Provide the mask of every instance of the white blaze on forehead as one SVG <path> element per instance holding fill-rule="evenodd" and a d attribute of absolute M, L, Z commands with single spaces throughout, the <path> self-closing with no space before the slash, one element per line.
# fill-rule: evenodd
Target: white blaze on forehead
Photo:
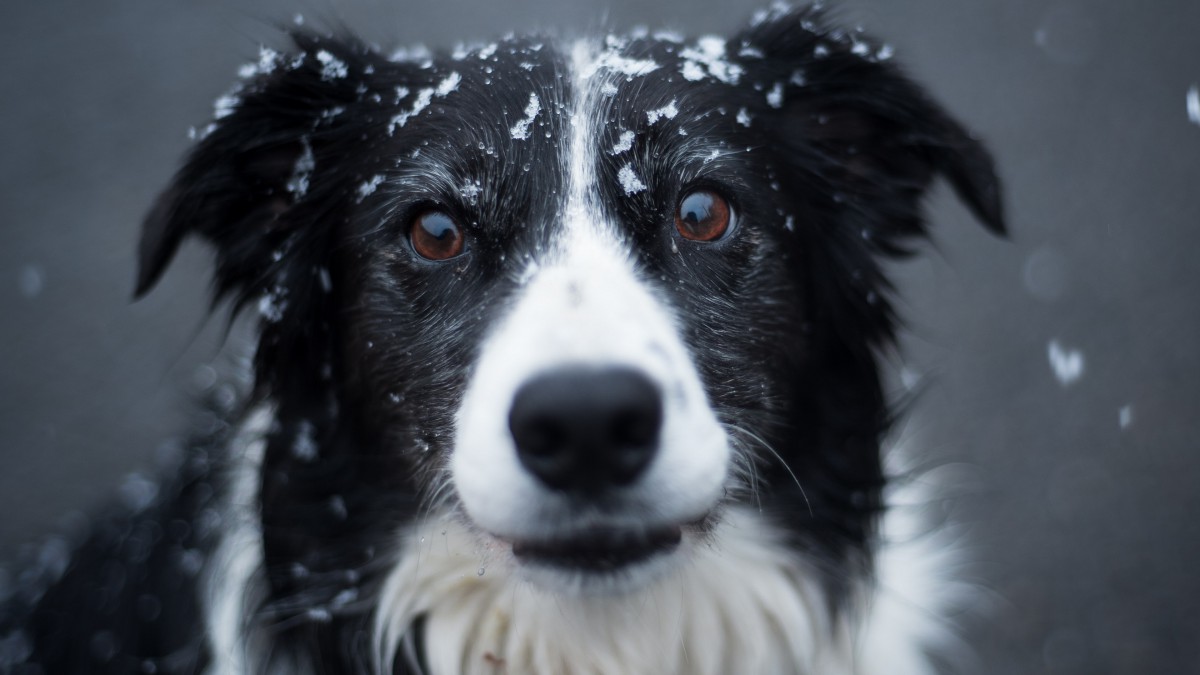
<path fill-rule="evenodd" d="M 570 129 L 571 133 L 568 158 L 568 199 L 564 225 L 570 226 L 587 218 L 588 201 L 595 201 L 594 175 L 595 159 L 594 127 L 596 122 L 590 115 L 601 89 L 608 83 L 604 77 L 592 77 L 597 73 L 595 45 L 581 40 L 574 45 L 571 52 L 571 65 L 574 76 L 574 103 L 570 116 Z"/>
<path fill-rule="evenodd" d="M 507 421 L 512 400 L 521 386 L 540 373 L 569 365 L 634 368 L 654 381 L 663 395 L 664 418 L 660 450 L 644 475 L 628 489 L 631 502 L 640 506 L 629 514 L 641 526 L 690 522 L 706 514 L 722 496 L 730 453 L 726 436 L 710 407 L 694 361 L 682 341 L 671 311 L 636 272 L 628 246 L 616 225 L 605 221 L 599 202 L 598 179 L 595 169 L 603 120 L 596 117 L 604 77 L 577 78 L 567 154 L 567 195 L 560 222 L 550 224 L 557 232 L 553 242 L 529 267 L 509 309 L 485 339 L 458 413 L 451 471 L 457 493 L 468 515 L 484 530 L 504 538 L 543 536 L 580 526 L 562 496 L 545 488 L 520 465 Z M 572 52 L 576 75 L 591 73 L 593 48 L 583 43 Z"/>

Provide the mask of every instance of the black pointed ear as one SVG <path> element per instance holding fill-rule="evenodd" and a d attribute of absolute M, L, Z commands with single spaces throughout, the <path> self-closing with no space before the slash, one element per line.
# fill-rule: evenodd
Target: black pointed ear
<path fill-rule="evenodd" d="M 197 235 L 214 245 L 218 252 L 214 283 L 216 300 L 233 293 L 240 302 L 263 291 L 285 245 L 296 235 L 297 219 L 291 216 L 298 206 L 320 189 L 318 159 L 344 131 L 338 111 L 353 104 L 361 94 L 357 83 L 376 57 L 368 49 L 353 41 L 321 38 L 310 34 L 293 34 L 298 53 L 283 56 L 264 49 L 258 65 L 250 67 L 240 88 L 218 100 L 215 119 L 145 219 L 138 255 L 140 261 L 134 296 L 142 296 L 155 285 L 185 236 Z"/>
<path fill-rule="evenodd" d="M 992 232 L 1004 234 L 1005 224 L 1000 184 L 990 152 L 891 62 L 891 47 L 874 42 L 860 33 L 827 28 L 821 10 L 809 9 L 769 13 L 739 37 L 743 44 L 751 45 L 765 55 L 756 74 L 777 98 L 770 98 L 781 143 L 821 191 L 834 197 L 840 207 L 855 209 L 867 235 L 883 252 L 906 252 L 905 239 L 924 233 L 920 200 L 936 176 L 944 177 L 977 218 Z"/>

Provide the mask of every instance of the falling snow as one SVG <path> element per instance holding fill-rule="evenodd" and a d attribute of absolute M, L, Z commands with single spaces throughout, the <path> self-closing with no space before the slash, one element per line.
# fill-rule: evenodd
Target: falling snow
<path fill-rule="evenodd" d="M 216 129 L 216 123 L 211 123 L 200 129 L 193 127 L 189 127 L 187 134 L 188 139 L 193 141 L 204 139 Z"/>
<path fill-rule="evenodd" d="M 736 84 L 744 70 L 738 65 L 725 61 L 726 44 L 724 39 L 714 36 L 706 36 L 698 40 L 695 47 L 689 47 L 681 51 L 680 56 L 685 60 L 680 71 L 686 80 L 695 81 L 702 79 L 707 75 L 727 84 Z"/>
<path fill-rule="evenodd" d="M 348 65 L 328 51 L 322 50 L 317 52 L 316 57 L 318 61 L 322 64 L 322 69 L 321 76 L 323 80 L 331 80 L 345 78 L 348 74 Z"/>
<path fill-rule="evenodd" d="M 738 56 L 748 58 L 760 59 L 765 57 L 764 53 L 759 49 L 750 45 L 743 45 L 738 52 Z"/>
<path fill-rule="evenodd" d="M 139 512 L 150 506 L 158 495 L 159 485 L 140 474 L 134 473 L 127 476 L 119 488 L 120 499 L 130 511 Z"/>
<path fill-rule="evenodd" d="M 517 140 L 524 140 L 528 138 L 531 126 L 541 109 L 539 98 L 536 93 L 531 93 L 528 104 L 524 111 L 525 117 L 517 122 L 510 130 L 512 137 Z"/>
<path fill-rule="evenodd" d="M 444 97 L 458 89 L 462 79 L 458 72 L 452 72 L 435 88 L 435 93 L 439 96 Z"/>
<path fill-rule="evenodd" d="M 258 308 L 260 316 L 269 323 L 276 323 L 282 320 L 288 303 L 286 297 L 287 293 L 287 289 L 277 285 L 260 297 Z"/>
<path fill-rule="evenodd" d="M 327 623 L 332 621 L 332 614 L 328 609 L 317 607 L 307 609 L 305 613 L 307 618 L 315 622 L 322 623 Z"/>
<path fill-rule="evenodd" d="M 1063 348 L 1057 340 L 1052 340 L 1048 346 L 1048 359 L 1055 376 L 1064 387 L 1072 385 L 1083 376 L 1085 369 L 1085 362 L 1083 354 L 1078 350 L 1068 350 Z"/>
<path fill-rule="evenodd" d="M 1132 405 L 1125 405 L 1120 408 L 1118 412 L 1118 420 L 1119 428 L 1123 430 L 1127 429 L 1132 425 L 1134 417 Z"/>
<path fill-rule="evenodd" d="M 736 121 L 740 124 L 746 127 L 751 127 L 751 117 L 745 107 L 739 109 L 736 116 Z"/>
<path fill-rule="evenodd" d="M 783 104 L 783 84 L 780 82 L 776 82 L 766 96 L 767 103 L 773 108 L 781 108 Z"/>
<path fill-rule="evenodd" d="M 618 140 L 613 146 L 609 154 L 616 155 L 625 152 L 631 149 L 636 136 L 635 132 L 631 131 L 622 131 Z"/>
<path fill-rule="evenodd" d="M 674 119 L 679 112 L 676 106 L 676 101 L 673 100 L 665 106 L 661 108 L 646 112 L 649 124 L 654 126 L 661 118 Z"/>
<path fill-rule="evenodd" d="M 1200 125 L 1200 85 L 1194 84 L 1188 89 L 1186 100 L 1187 102 L 1187 112 L 1189 121 L 1194 124 Z"/>
<path fill-rule="evenodd" d="M 338 520 L 345 520 L 348 516 L 348 510 L 343 497 L 336 495 L 331 497 L 328 503 L 330 510 Z"/>
<path fill-rule="evenodd" d="M 318 452 L 318 447 L 314 437 L 315 433 L 314 425 L 310 422 L 306 420 L 299 423 L 291 449 L 292 456 L 304 462 L 310 462 L 317 458 Z"/>
<path fill-rule="evenodd" d="M 641 76 L 657 70 L 660 66 L 654 60 L 646 60 L 632 59 L 622 56 L 615 51 L 610 50 L 600 55 L 593 64 L 581 73 L 582 77 L 586 78 L 591 76 L 596 72 L 602 69 L 619 72 L 629 77 Z"/>
<path fill-rule="evenodd" d="M 262 45 L 259 50 L 259 57 L 257 62 L 247 63 L 240 67 L 238 71 L 239 78 L 248 79 L 261 75 L 269 74 L 274 71 L 279 62 L 279 53 Z"/>
<path fill-rule="evenodd" d="M 286 185 L 286 189 L 297 197 L 302 197 L 307 193 L 312 172 L 315 168 L 315 160 L 311 145 L 306 137 L 301 139 L 303 152 L 296 161 L 291 175 Z"/>
<path fill-rule="evenodd" d="M 752 26 L 758 26 L 768 21 L 777 20 L 783 17 L 791 10 L 791 6 L 785 2 L 773 2 L 769 8 L 756 11 L 752 16 L 751 23 Z M 811 28 L 806 28 L 806 30 L 811 30 Z"/>
<path fill-rule="evenodd" d="M 341 591 L 332 599 L 331 604 L 333 608 L 341 608 L 357 600 L 359 593 L 357 589 L 353 588 L 349 588 Z"/>
<path fill-rule="evenodd" d="M 631 164 L 626 164 L 618 173 L 618 179 L 627 196 L 646 190 L 647 187 L 636 174 Z"/>
<path fill-rule="evenodd" d="M 432 53 L 428 48 L 423 45 L 413 45 L 415 46 L 400 47 L 392 51 L 388 57 L 389 61 L 397 63 L 407 63 L 428 62 L 432 57 Z"/>
<path fill-rule="evenodd" d="M 458 72 L 452 72 L 440 83 L 434 88 L 426 88 L 419 90 L 414 101 L 412 108 L 406 112 L 395 115 L 389 122 L 388 135 L 393 135 L 397 129 L 403 127 L 409 119 L 419 114 L 429 106 L 434 96 L 444 97 L 455 91 L 461 83 L 462 79 Z"/>
<path fill-rule="evenodd" d="M 374 193 L 380 184 L 385 180 L 385 176 L 381 174 L 377 174 L 360 185 L 357 190 L 357 201 L 361 202 L 367 197 Z"/>
<path fill-rule="evenodd" d="M 397 128 L 403 127 L 407 123 L 408 119 L 421 113 L 430 103 L 435 90 L 430 88 L 426 88 L 419 91 L 411 109 L 407 112 L 401 113 L 393 117 L 390 122 L 388 132 L 389 136 L 393 134 Z"/>
<path fill-rule="evenodd" d="M 684 79 L 691 81 L 698 81 L 704 78 L 706 74 L 703 68 L 697 63 L 692 61 L 688 61 L 683 64 L 680 71 Z"/>
<path fill-rule="evenodd" d="M 20 272 L 18 278 L 18 287 L 23 297 L 30 299 L 34 298 L 41 294 L 44 287 L 45 276 L 41 266 L 34 264 L 30 264 L 23 267 Z"/>
<path fill-rule="evenodd" d="M 233 113 L 240 102 L 240 98 L 235 94 L 231 93 L 227 93 L 214 101 L 214 108 L 213 117 L 218 120 L 229 116 Z"/>
<path fill-rule="evenodd" d="M 477 203 L 478 197 L 482 189 L 479 180 L 474 181 L 469 181 L 460 186 L 459 190 L 462 197 L 469 203 L 473 205 Z"/>

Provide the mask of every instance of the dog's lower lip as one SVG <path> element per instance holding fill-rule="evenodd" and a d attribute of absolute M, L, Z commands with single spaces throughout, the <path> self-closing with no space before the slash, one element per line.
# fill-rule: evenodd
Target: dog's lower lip
<path fill-rule="evenodd" d="M 512 552 L 519 559 L 537 564 L 586 571 L 599 572 L 610 571 L 641 562 L 657 555 L 672 552 L 682 541 L 682 530 L 678 525 L 648 530 L 630 530 L 594 529 L 554 539 L 513 541 Z"/>

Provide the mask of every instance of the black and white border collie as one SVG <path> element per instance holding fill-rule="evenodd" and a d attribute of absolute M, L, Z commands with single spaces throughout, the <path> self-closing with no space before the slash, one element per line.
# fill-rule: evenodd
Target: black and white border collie
<path fill-rule="evenodd" d="M 15 673 L 406 674 L 916 674 L 934 671 L 926 650 L 948 634 L 942 617 L 955 582 L 937 573 L 948 551 L 903 522 L 911 513 L 888 507 L 889 481 L 880 444 L 893 418 L 880 375 L 880 353 L 893 343 L 895 322 L 881 262 L 910 251 L 923 236 L 922 197 L 941 175 L 986 226 L 1004 229 L 998 185 L 988 152 L 891 62 L 891 49 L 855 31 L 832 28 L 817 9 L 777 8 L 729 39 L 645 32 L 570 43 L 521 36 L 451 53 L 384 53 L 352 38 L 296 32 L 291 54 L 262 50 L 145 222 L 137 293 L 150 290 L 185 237 L 198 235 L 216 248 L 215 296 L 261 313 L 252 383 L 192 444 L 177 475 L 136 510 L 103 517 L 66 562 L 30 568 L 6 603 L 0 667 Z"/>

